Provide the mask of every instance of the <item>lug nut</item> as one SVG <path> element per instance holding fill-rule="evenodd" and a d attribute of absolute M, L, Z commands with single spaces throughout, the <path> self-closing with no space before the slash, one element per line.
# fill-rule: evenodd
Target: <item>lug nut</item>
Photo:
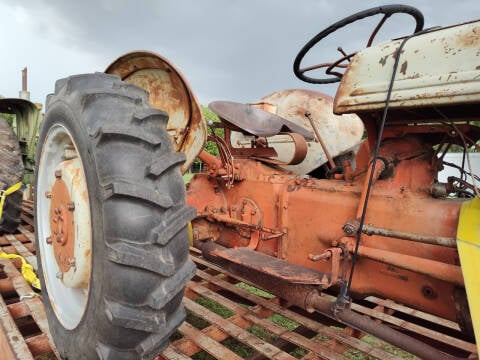
<path fill-rule="evenodd" d="M 70 211 L 74 211 L 75 209 L 75 204 L 74 202 L 71 202 L 67 203 L 67 209 Z"/>
<path fill-rule="evenodd" d="M 46 242 L 47 244 L 51 244 L 52 242 L 52 238 L 53 237 L 50 236 L 46 237 Z"/>
<path fill-rule="evenodd" d="M 52 193 L 50 191 L 46 191 L 45 193 L 45 197 L 49 199 L 52 198 Z"/>
<path fill-rule="evenodd" d="M 58 179 L 62 177 L 62 171 L 60 170 L 56 170 L 55 173 L 55 177 Z"/>
<path fill-rule="evenodd" d="M 360 226 L 360 224 L 358 220 L 351 220 L 344 225 L 342 229 L 347 236 L 352 236 L 356 235 L 359 230 Z"/>
<path fill-rule="evenodd" d="M 59 272 L 56 273 L 56 278 L 60 280 L 63 278 L 63 273 L 59 271 Z"/>

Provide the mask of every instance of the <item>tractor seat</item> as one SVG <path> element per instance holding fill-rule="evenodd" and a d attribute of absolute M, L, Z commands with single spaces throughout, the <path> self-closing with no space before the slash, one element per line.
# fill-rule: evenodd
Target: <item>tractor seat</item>
<path fill-rule="evenodd" d="M 282 117 L 251 105 L 227 101 L 214 101 L 207 106 L 221 118 L 224 123 L 231 129 L 246 134 L 262 137 L 268 137 L 276 135 L 282 132 L 290 132 L 300 134 L 307 140 L 314 140 L 314 134 L 306 129 Z"/>

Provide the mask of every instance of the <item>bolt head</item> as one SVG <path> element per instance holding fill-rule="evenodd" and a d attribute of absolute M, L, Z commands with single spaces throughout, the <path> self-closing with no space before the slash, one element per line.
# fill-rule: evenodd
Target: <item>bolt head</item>
<path fill-rule="evenodd" d="M 47 236 L 46 238 L 46 242 L 47 244 L 51 244 L 52 242 L 52 237 L 51 236 Z"/>
<path fill-rule="evenodd" d="M 45 197 L 49 199 L 52 198 L 52 193 L 50 191 L 46 191 L 45 193 Z"/>
<path fill-rule="evenodd" d="M 56 273 L 56 278 L 60 280 L 63 279 L 63 273 L 60 271 Z"/>
<path fill-rule="evenodd" d="M 62 177 L 62 171 L 60 170 L 56 170 L 55 172 L 55 176 L 58 180 L 59 179 Z"/>
<path fill-rule="evenodd" d="M 75 209 L 75 204 L 74 202 L 71 202 L 67 203 L 67 209 L 70 211 L 74 211 Z"/>

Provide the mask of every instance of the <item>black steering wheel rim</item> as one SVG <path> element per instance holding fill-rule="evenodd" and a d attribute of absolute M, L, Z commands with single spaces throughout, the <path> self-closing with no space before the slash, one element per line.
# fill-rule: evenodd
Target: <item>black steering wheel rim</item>
<path fill-rule="evenodd" d="M 309 83 L 320 84 L 325 84 L 338 82 L 341 78 L 337 76 L 329 78 L 315 78 L 304 75 L 304 71 L 300 67 L 301 62 L 309 50 L 330 34 L 356 21 L 379 14 L 384 14 L 384 18 L 387 18 L 396 13 L 404 13 L 412 16 L 416 22 L 414 33 L 416 33 L 422 30 L 424 25 L 424 18 L 422 13 L 416 8 L 406 5 L 386 5 L 368 9 L 354 14 L 336 22 L 320 32 L 304 45 L 297 55 L 294 61 L 293 68 L 295 74 L 299 79 Z"/>

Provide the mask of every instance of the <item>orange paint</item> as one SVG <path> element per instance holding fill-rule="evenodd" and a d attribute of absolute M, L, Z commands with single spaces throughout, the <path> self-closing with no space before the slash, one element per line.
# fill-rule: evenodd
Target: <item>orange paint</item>
<path fill-rule="evenodd" d="M 358 154 L 358 165 L 348 180 L 302 178 L 279 168 L 275 169 L 259 162 L 247 159 L 234 159 L 243 180 L 234 182 L 233 188 L 226 186 L 220 175 L 197 174 L 190 182 L 187 192 L 188 203 L 198 209 L 198 218 L 192 222 L 197 241 L 211 238 L 226 247 L 255 247 L 257 251 L 286 260 L 292 263 L 327 273 L 338 271 L 331 260 L 311 261 L 312 255 L 321 254 L 339 244 L 346 236 L 342 229 L 347 222 L 357 218 L 367 177 L 366 146 Z M 384 170 L 379 166 L 379 177 L 372 188 L 365 223 L 394 230 L 445 237 L 455 237 L 461 202 L 455 200 L 435 199 L 429 193 L 435 175 L 431 165 L 432 148 L 413 137 L 386 141 L 379 154 L 387 163 Z M 361 298 L 372 294 L 390 299 L 451 320 L 456 320 L 453 294 L 456 284 L 461 283 L 461 278 L 456 277 L 454 282 L 441 276 L 442 269 L 458 267 L 457 249 L 393 238 L 362 235 L 362 251 L 367 248 L 376 249 L 384 254 L 398 255 L 408 262 L 407 269 L 373 260 L 364 252 L 360 253 L 351 289 L 354 296 Z M 248 199 L 248 209 L 256 208 L 255 217 L 242 216 L 241 199 Z M 419 268 L 428 263 L 440 265 L 428 270 Z M 218 158 L 209 163 L 218 167 Z"/>

